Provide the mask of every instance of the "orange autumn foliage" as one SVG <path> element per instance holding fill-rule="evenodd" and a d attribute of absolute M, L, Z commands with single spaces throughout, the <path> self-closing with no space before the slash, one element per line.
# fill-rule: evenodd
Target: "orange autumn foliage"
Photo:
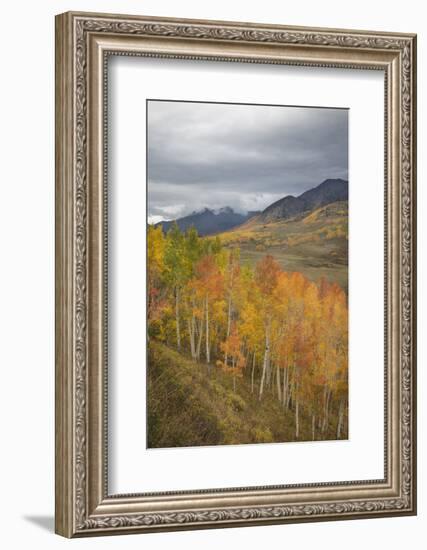
<path fill-rule="evenodd" d="M 278 399 L 284 407 L 295 411 L 296 425 L 296 438 L 298 438 L 298 416 L 301 410 L 313 417 L 313 429 L 323 429 L 328 425 L 330 410 L 341 411 L 347 402 L 348 386 L 348 312 L 347 295 L 339 286 L 324 279 L 313 282 L 301 273 L 284 271 L 273 255 L 267 255 L 260 259 L 254 268 L 241 264 L 238 249 L 224 249 L 219 239 L 200 239 L 194 229 L 179 235 L 176 228 L 164 235 L 156 228 L 148 228 L 148 328 L 149 334 L 190 355 L 196 361 L 218 366 L 233 377 L 233 383 L 245 376 L 251 377 L 253 392 L 255 387 L 260 399 Z"/>

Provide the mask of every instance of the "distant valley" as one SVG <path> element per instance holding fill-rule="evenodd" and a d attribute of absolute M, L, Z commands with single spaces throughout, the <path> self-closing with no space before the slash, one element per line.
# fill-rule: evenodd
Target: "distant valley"
<path fill-rule="evenodd" d="M 233 229 L 220 235 L 223 245 L 230 248 L 239 247 L 241 260 L 243 264 L 255 265 L 261 258 L 267 254 L 273 255 L 283 269 L 289 272 L 299 271 L 310 279 L 315 281 L 323 277 L 332 282 L 337 282 L 346 292 L 348 288 L 348 201 L 338 201 L 288 219 L 281 219 L 264 223 L 260 217 L 255 217 L 243 225 Z"/>

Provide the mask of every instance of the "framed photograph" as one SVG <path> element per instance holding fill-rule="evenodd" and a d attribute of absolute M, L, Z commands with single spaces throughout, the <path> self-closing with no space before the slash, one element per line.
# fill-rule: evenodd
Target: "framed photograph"
<path fill-rule="evenodd" d="M 68 537 L 406 515 L 416 514 L 416 359 L 415 322 L 416 36 L 410 34 L 306 28 L 69 12 L 56 17 L 56 533 Z"/>

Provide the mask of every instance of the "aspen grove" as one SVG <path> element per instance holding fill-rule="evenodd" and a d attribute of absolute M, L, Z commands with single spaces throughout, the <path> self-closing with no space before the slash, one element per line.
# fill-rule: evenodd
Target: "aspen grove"
<path fill-rule="evenodd" d="M 292 414 L 295 440 L 300 437 L 301 414 L 310 419 L 312 440 L 317 439 L 330 428 L 331 413 L 335 415 L 336 437 L 341 438 L 348 396 L 348 317 L 347 294 L 335 283 L 329 283 L 323 277 L 315 283 L 299 272 L 285 272 L 272 255 L 264 255 L 254 267 L 241 264 L 239 248 L 225 248 L 218 237 L 199 237 L 194 227 L 182 233 L 175 222 L 165 235 L 161 227 L 149 226 L 147 236 L 147 302 L 148 340 L 158 340 L 194 361 L 194 368 L 205 369 L 206 377 L 214 369 L 220 369 L 231 378 L 235 392 L 244 378 L 257 400 L 277 400 L 281 407 Z"/>

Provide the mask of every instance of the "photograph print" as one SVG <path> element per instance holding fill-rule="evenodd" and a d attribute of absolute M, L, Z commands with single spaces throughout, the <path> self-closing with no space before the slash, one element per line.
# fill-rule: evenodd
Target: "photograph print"
<path fill-rule="evenodd" d="M 156 100 L 147 100 L 147 448 L 160 448 L 338 440 L 348 439 L 348 109 Z"/>

